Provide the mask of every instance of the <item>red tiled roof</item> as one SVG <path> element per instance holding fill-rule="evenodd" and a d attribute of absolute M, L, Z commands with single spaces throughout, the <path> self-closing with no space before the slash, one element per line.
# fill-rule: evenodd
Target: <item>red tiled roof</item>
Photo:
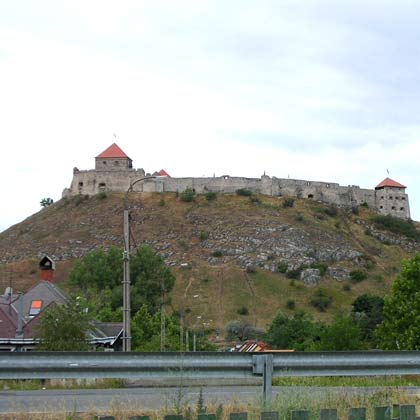
<path fill-rule="evenodd" d="M 158 172 L 159 176 L 166 176 L 170 177 L 170 175 L 163 169 L 162 169 Z"/>
<path fill-rule="evenodd" d="M 99 155 L 95 158 L 126 158 L 130 159 L 122 150 L 116 143 L 114 143 Z"/>
<path fill-rule="evenodd" d="M 379 184 L 374 188 L 376 189 L 380 189 L 386 187 L 402 188 L 406 188 L 407 187 L 389 178 L 386 178 Z"/>

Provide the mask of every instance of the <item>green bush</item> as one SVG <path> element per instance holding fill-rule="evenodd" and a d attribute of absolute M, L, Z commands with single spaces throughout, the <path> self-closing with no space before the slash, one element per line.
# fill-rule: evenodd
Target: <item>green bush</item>
<path fill-rule="evenodd" d="M 351 291 L 351 287 L 350 284 L 346 283 L 344 283 L 342 289 L 343 287 L 343 290 L 348 292 Z"/>
<path fill-rule="evenodd" d="M 367 202 L 363 202 L 360 206 L 360 207 L 369 208 L 369 206 Z"/>
<path fill-rule="evenodd" d="M 288 268 L 288 264 L 286 262 L 282 261 L 277 264 L 277 272 L 282 273 L 286 273 Z"/>
<path fill-rule="evenodd" d="M 223 256 L 223 252 L 220 250 L 217 250 L 213 251 L 211 255 L 213 256 L 211 257 L 216 257 L 218 258 Z"/>
<path fill-rule="evenodd" d="M 217 197 L 217 193 L 212 191 L 209 191 L 204 194 L 207 201 L 211 201 L 216 199 Z"/>
<path fill-rule="evenodd" d="M 332 298 L 332 297 L 328 295 L 324 289 L 318 289 L 315 293 L 310 301 L 311 305 L 317 308 L 320 312 L 324 312 L 331 304 L 333 299 Z"/>
<path fill-rule="evenodd" d="M 412 220 L 411 219 L 407 220 L 398 218 L 390 215 L 375 215 L 372 219 L 376 226 L 383 229 L 387 230 L 395 234 L 403 235 L 413 240 L 420 241 L 420 232 L 416 228 Z"/>
<path fill-rule="evenodd" d="M 261 203 L 261 201 L 258 197 L 254 196 L 250 196 L 252 197 L 249 197 L 251 203 L 257 204 Z"/>
<path fill-rule="evenodd" d="M 290 270 L 286 272 L 286 277 L 292 279 L 299 279 L 303 268 L 302 266 L 295 269 L 291 270 Z"/>
<path fill-rule="evenodd" d="M 166 204 L 164 199 L 160 199 L 159 204 L 159 206 L 164 207 L 165 205 Z"/>
<path fill-rule="evenodd" d="M 326 274 L 328 268 L 328 264 L 324 262 L 317 262 L 312 264 L 311 263 L 311 268 L 317 269 L 320 271 L 320 275 L 323 276 Z"/>
<path fill-rule="evenodd" d="M 185 202 L 191 202 L 194 200 L 195 192 L 193 189 L 189 188 L 187 188 L 187 189 L 180 193 L 180 199 Z"/>
<path fill-rule="evenodd" d="M 239 315 L 243 315 L 244 316 L 249 314 L 249 311 L 247 307 L 245 306 L 240 307 L 237 311 L 237 312 Z"/>
<path fill-rule="evenodd" d="M 338 211 L 337 207 L 333 206 L 329 206 L 324 209 L 324 213 L 329 216 L 332 217 L 336 217 L 338 215 Z"/>
<path fill-rule="evenodd" d="M 208 239 L 209 237 L 209 232 L 205 231 L 201 231 L 199 235 L 200 240 L 203 241 Z"/>
<path fill-rule="evenodd" d="M 97 194 L 98 199 L 101 199 L 102 200 L 108 197 L 107 193 L 104 191 L 101 192 Z"/>
<path fill-rule="evenodd" d="M 285 199 L 282 203 L 282 207 L 285 208 L 290 208 L 294 207 L 294 202 L 296 201 L 292 198 L 285 198 Z"/>
<path fill-rule="evenodd" d="M 292 299 L 288 299 L 286 305 L 287 308 L 291 310 L 295 309 L 296 305 L 294 300 Z"/>
<path fill-rule="evenodd" d="M 367 274 L 365 271 L 359 270 L 354 270 L 350 272 L 350 279 L 354 282 L 360 282 L 366 279 L 367 278 Z"/>
<path fill-rule="evenodd" d="M 244 188 L 243 188 L 236 190 L 236 194 L 240 196 L 243 196 L 248 197 L 252 196 L 252 191 L 248 189 Z"/>

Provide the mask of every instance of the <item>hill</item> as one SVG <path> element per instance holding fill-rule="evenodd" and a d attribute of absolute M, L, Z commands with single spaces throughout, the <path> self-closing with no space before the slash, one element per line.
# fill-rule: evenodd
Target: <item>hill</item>
<path fill-rule="evenodd" d="M 403 259 L 420 250 L 420 243 L 398 233 L 399 229 L 374 220 L 376 213 L 368 208 L 345 209 L 333 207 L 307 199 L 292 200 L 284 197 L 253 196 L 249 197 L 232 194 L 221 194 L 208 201 L 205 195 L 196 195 L 193 202 L 184 202 L 174 193 L 131 193 L 129 197 L 132 234 L 135 244 L 147 243 L 158 250 L 172 268 L 177 279 L 172 298 L 173 309 L 184 311 L 188 325 L 196 328 L 203 327 L 221 331 L 226 323 L 233 320 L 243 319 L 264 328 L 279 309 L 289 313 L 301 309 L 312 312 L 317 319 L 329 320 L 337 312 L 349 309 L 352 301 L 359 295 L 365 293 L 385 295 Z M 0 234 L 0 289 L 12 284 L 15 291 L 24 290 L 37 281 L 37 259 L 45 253 L 57 261 L 56 281 L 66 289 L 66 279 L 74 260 L 93 250 L 115 246 L 122 247 L 122 230 L 123 194 L 113 193 L 94 196 L 78 196 L 60 200 Z M 323 313 L 309 303 L 320 290 L 332 299 L 331 304 Z M 417 235 L 416 224 L 401 221 Z"/>

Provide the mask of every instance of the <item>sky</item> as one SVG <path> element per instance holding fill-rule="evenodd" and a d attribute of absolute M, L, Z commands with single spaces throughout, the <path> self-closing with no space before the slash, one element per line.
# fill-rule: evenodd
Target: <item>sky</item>
<path fill-rule="evenodd" d="M 133 166 L 151 172 L 164 168 L 173 177 L 222 175 L 260 177 L 264 172 L 271 176 L 329 182 L 373 188 L 387 176 L 407 186 L 413 220 L 420 220 L 420 184 L 417 180 L 420 149 L 420 2 L 413 0 L 253 0 L 117 0 L 24 0 L 18 1 L 0 0 L 0 132 L 1 146 L 0 185 L 1 191 L 0 232 L 40 210 L 40 200 L 46 196 L 59 201 L 63 189 L 70 186 L 73 167 L 93 170 L 95 157 L 115 141 L 133 160 Z"/>

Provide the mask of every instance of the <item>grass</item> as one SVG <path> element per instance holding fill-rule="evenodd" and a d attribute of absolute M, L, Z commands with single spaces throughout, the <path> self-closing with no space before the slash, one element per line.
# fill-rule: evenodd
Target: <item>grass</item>
<path fill-rule="evenodd" d="M 97 379 L 93 381 L 83 380 L 74 380 L 69 379 L 65 380 L 0 380 L 0 389 L 4 390 L 21 391 L 67 389 L 106 389 L 121 388 L 123 383 L 121 379 Z"/>
<path fill-rule="evenodd" d="M 294 386 L 317 387 L 380 387 L 385 386 L 389 387 L 410 386 L 420 386 L 420 375 L 408 375 L 406 376 L 377 376 L 335 377 L 281 377 L 273 378 L 273 385 L 278 386 Z"/>

